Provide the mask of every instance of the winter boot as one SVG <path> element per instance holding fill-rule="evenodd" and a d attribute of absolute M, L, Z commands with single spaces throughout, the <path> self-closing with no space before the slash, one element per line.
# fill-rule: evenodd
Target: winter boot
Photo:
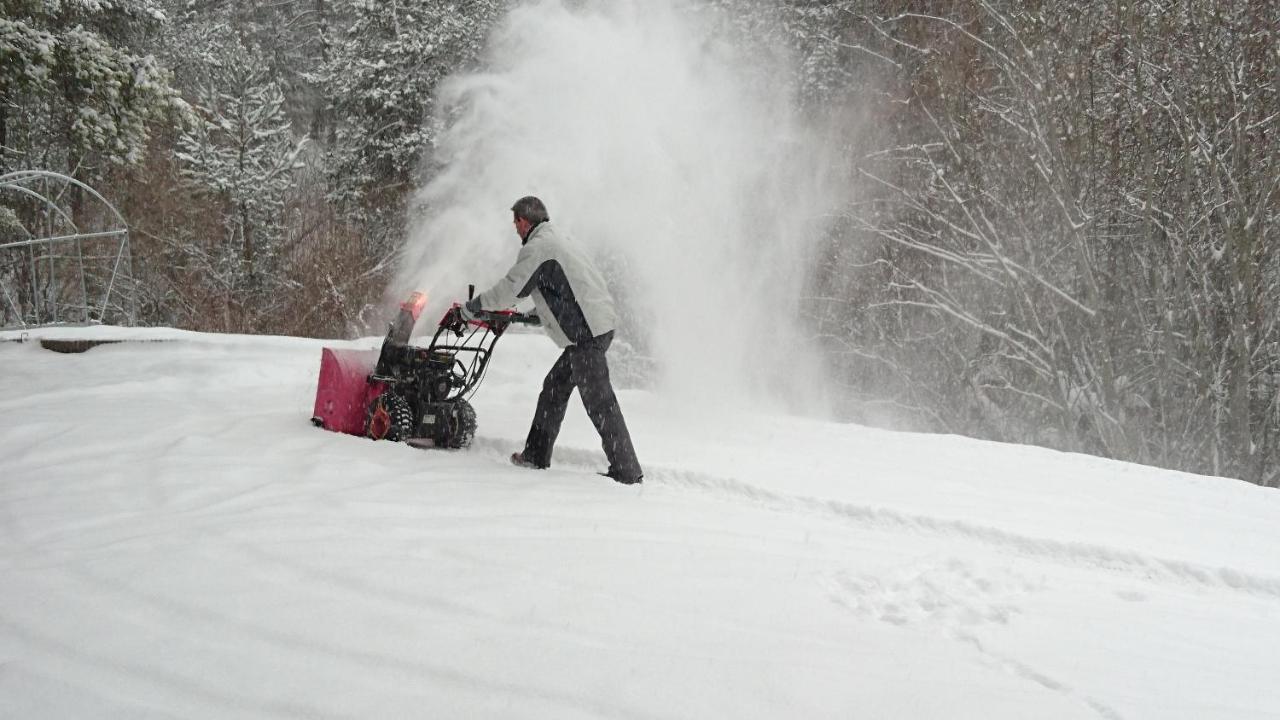
<path fill-rule="evenodd" d="M 532 461 L 525 459 L 522 453 L 517 452 L 510 455 L 510 460 L 513 465 L 529 469 L 546 469 L 547 466 L 538 464 Z"/>
<path fill-rule="evenodd" d="M 610 470 L 610 471 L 597 473 L 603 476 L 612 479 L 616 482 L 627 485 L 634 484 L 641 484 L 643 480 L 643 475 L 633 476 L 634 477 L 618 475 L 615 470 Z"/>

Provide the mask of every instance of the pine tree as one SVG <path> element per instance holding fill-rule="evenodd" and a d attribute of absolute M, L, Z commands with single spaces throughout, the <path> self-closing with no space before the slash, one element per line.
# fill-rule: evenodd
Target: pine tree
<path fill-rule="evenodd" d="M 424 150 L 432 143 L 433 131 L 429 124 L 436 87 L 444 77 L 473 60 L 481 48 L 485 34 L 504 4 L 499 0 L 486 0 L 462 4 L 435 0 L 354 0 L 346 9 L 352 21 L 320 78 L 327 90 L 336 124 L 330 171 L 333 178 L 332 196 L 354 215 L 376 223 L 379 215 L 390 216 L 388 232 L 399 232 L 405 198 L 411 187 Z"/>
<path fill-rule="evenodd" d="M 81 176 L 99 176 L 113 165 L 134 165 L 144 156 L 151 122 L 163 117 L 173 96 L 168 73 L 149 55 L 138 49 L 148 34 L 164 24 L 164 15 L 151 0 L 123 0 L 107 3 L 89 2 L 75 3 L 52 0 L 0 0 L 0 171 L 24 168 L 58 170 Z"/>

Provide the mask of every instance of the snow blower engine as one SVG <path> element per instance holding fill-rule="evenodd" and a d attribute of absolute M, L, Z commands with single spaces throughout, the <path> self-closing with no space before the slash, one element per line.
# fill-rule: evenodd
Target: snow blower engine
<path fill-rule="evenodd" d="M 462 448 L 471 444 L 477 425 L 476 414 L 469 401 L 483 378 L 497 340 L 511 324 L 539 325 L 537 316 L 509 311 L 482 311 L 470 322 L 463 318 L 461 306 L 456 302 L 444 314 L 430 343 L 425 348 L 409 344 L 410 335 L 427 300 L 426 295 L 414 291 L 402 305 L 378 351 L 323 348 L 312 424 L 326 429 L 381 440 L 403 441 L 418 447 Z M 470 286 L 468 297 L 474 297 L 474 286 Z"/>

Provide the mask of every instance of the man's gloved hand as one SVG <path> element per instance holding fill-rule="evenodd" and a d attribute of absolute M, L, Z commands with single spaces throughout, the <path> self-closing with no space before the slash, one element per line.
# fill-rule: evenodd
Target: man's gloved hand
<path fill-rule="evenodd" d="M 459 307 L 460 314 L 463 320 L 469 322 L 475 319 L 482 310 L 478 299 L 472 298 Z"/>

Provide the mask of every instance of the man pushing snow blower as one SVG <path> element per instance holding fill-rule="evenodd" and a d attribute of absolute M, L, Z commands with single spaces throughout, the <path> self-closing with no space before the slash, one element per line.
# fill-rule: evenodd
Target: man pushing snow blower
<path fill-rule="evenodd" d="M 616 313 L 605 280 L 581 248 L 551 225 L 546 207 L 538 197 L 526 196 L 512 206 L 514 226 L 523 243 L 514 265 L 495 286 L 469 300 L 463 307 L 463 315 L 469 320 L 488 310 L 507 310 L 520 298 L 532 296 L 536 312 L 553 341 L 564 350 L 546 376 L 524 449 L 510 456 L 513 464 L 542 470 L 550 466 L 553 450 L 573 389 L 577 387 L 586 411 L 600 435 L 609 466 L 604 475 L 624 484 L 641 483 L 643 474 L 611 383 L 605 355 L 614 336 Z"/>

